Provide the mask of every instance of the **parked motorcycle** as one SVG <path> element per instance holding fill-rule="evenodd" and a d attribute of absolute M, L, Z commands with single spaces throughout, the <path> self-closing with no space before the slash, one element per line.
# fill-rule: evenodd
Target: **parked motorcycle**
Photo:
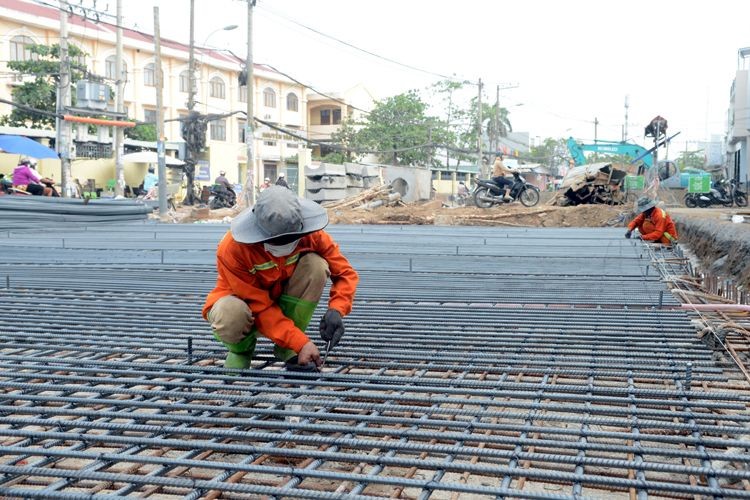
<path fill-rule="evenodd" d="M 215 184 L 209 188 L 210 190 L 208 203 L 209 209 L 232 208 L 236 203 L 236 195 L 234 191 L 226 188 L 226 187 L 220 184 Z"/>
<path fill-rule="evenodd" d="M 685 207 L 692 208 L 698 207 L 705 208 L 715 205 L 727 207 L 731 207 L 735 204 L 739 207 L 744 207 L 748 205 L 747 195 L 743 191 L 739 190 L 737 180 L 727 181 L 724 178 L 716 183 L 714 187 L 707 193 L 687 193 L 684 198 Z"/>
<path fill-rule="evenodd" d="M 729 194 L 732 199 L 737 207 L 748 207 L 748 197 L 746 192 L 739 190 L 739 183 L 737 179 L 731 179 L 729 189 Z"/>
<path fill-rule="evenodd" d="M 514 181 L 510 191 L 511 200 L 507 201 L 504 200 L 504 190 L 492 181 L 477 178 L 475 181 L 475 187 L 473 191 L 473 199 L 476 205 L 481 208 L 489 208 L 495 205 L 499 205 L 516 201 L 520 201 L 523 206 L 530 207 L 534 206 L 540 201 L 540 194 L 539 189 L 535 186 L 526 182 L 517 172 L 513 172 Z"/>

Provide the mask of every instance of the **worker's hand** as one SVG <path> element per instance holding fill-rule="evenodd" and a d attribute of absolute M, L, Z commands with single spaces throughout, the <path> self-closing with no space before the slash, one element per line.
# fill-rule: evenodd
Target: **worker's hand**
<path fill-rule="evenodd" d="M 625 238 L 630 239 L 632 235 L 632 231 L 630 230 L 628 230 L 625 234 Z"/>
<path fill-rule="evenodd" d="M 298 364 L 302 365 L 306 365 L 312 362 L 318 367 L 322 365 L 322 361 L 320 352 L 316 345 L 312 342 L 308 341 L 301 349 L 298 354 Z"/>
<path fill-rule="evenodd" d="M 329 309 L 322 318 L 320 324 L 320 334 L 322 339 L 327 342 L 331 341 L 331 348 L 334 348 L 340 341 L 345 331 L 342 316 L 336 309 Z"/>

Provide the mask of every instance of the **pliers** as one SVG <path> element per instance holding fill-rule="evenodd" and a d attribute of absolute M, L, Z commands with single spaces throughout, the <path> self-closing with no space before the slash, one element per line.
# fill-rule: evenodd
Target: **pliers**
<path fill-rule="evenodd" d="M 328 340 L 326 344 L 326 347 L 324 356 L 323 361 L 321 365 L 321 367 L 325 365 L 331 348 L 331 340 Z"/>

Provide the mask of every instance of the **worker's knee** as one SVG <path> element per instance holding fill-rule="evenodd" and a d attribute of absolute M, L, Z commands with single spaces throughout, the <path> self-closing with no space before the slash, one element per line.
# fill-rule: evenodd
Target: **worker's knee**
<path fill-rule="evenodd" d="M 319 300 L 330 274 L 329 266 L 326 260 L 316 253 L 307 253 L 300 258 L 295 270 L 286 287 L 285 293 L 289 295 L 313 302 L 317 302 Z"/>
<path fill-rule="evenodd" d="M 233 344 L 241 341 L 252 328 L 253 322 L 253 318 L 251 310 L 245 302 L 236 296 L 230 295 L 221 298 L 215 303 L 209 312 L 208 317 L 212 327 L 218 337 L 224 342 Z"/>

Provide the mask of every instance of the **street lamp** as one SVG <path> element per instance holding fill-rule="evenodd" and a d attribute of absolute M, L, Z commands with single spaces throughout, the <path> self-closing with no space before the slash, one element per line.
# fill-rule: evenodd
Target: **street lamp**
<path fill-rule="evenodd" d="M 221 28 L 219 28 L 213 31 L 207 36 L 202 44 L 202 48 L 206 46 L 209 39 L 212 36 L 216 33 L 220 31 L 230 31 L 234 30 L 238 28 L 238 25 L 232 24 L 233 25 L 228 25 Z"/>

